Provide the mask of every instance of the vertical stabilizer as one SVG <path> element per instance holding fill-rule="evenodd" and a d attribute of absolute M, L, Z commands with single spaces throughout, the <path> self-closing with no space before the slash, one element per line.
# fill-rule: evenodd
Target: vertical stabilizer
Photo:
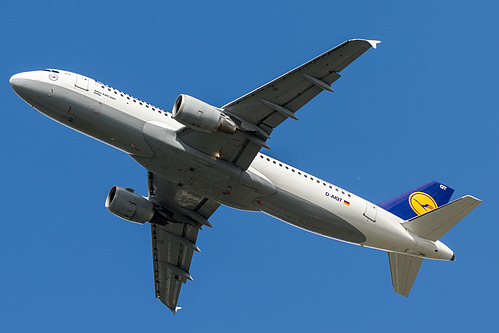
<path fill-rule="evenodd" d="M 388 252 L 388 253 L 391 272 L 393 288 L 395 292 L 403 296 L 408 297 L 421 265 L 424 258 L 415 257 L 402 254 Z"/>
<path fill-rule="evenodd" d="M 378 206 L 405 220 L 421 215 L 436 208 L 448 203 L 454 191 L 453 189 L 439 182 L 431 181 L 388 200 L 378 204 Z"/>

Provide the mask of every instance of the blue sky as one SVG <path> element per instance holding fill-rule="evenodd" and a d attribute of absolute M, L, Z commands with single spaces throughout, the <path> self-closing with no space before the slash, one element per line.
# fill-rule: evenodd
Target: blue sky
<path fill-rule="evenodd" d="M 165 331 L 226 331 L 255 332 L 319 330 L 366 332 L 441 330 L 459 332 L 497 327 L 498 297 L 497 215 L 494 211 L 497 190 L 499 77 L 496 62 L 498 51 L 498 4 L 488 1 L 251 1 L 170 2 L 148 1 L 132 4 L 116 1 L 14 1 L 3 5 L 0 14 L 1 41 L 0 70 L 3 118 L 0 124 L 3 153 L 1 178 L 3 215 L 0 232 L 0 331 L 7 332 Z M 197 241 L 203 252 L 194 256 L 191 272 L 195 280 L 184 286 L 178 304 L 184 307 L 175 318 L 154 296 L 149 227 L 125 222 L 110 214 L 103 206 L 108 190 L 116 183 L 146 195 L 146 171 L 125 154 L 64 127 L 34 111 L 11 91 L 7 79 L 17 72 L 47 68 L 59 68 L 84 74 L 168 110 L 180 93 L 189 94 L 219 107 L 348 39 L 358 37 L 382 40 L 377 50 L 370 50 L 344 71 L 334 86 L 335 94 L 322 94 L 299 111 L 300 122 L 288 121 L 272 133 L 270 155 L 349 190 L 373 202 L 379 202 L 433 179 L 455 188 L 454 199 L 469 193 L 485 201 L 441 240 L 456 252 L 456 262 L 425 261 L 408 300 L 392 292 L 387 255 L 383 252 L 349 245 L 310 234 L 264 215 L 222 208 L 210 218 L 214 228 L 202 230 Z"/>

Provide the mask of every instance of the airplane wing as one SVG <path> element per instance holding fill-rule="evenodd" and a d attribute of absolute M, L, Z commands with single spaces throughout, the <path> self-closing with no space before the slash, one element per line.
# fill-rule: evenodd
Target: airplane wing
<path fill-rule="evenodd" d="M 187 128 L 179 132 L 180 138 L 189 145 L 208 154 L 224 159 L 244 169 L 249 166 L 258 152 L 263 147 L 268 148 L 266 141 L 273 130 L 287 118 L 298 119 L 295 114 L 300 108 L 324 90 L 332 91 L 331 84 L 337 80 L 341 71 L 371 47 L 375 48 L 379 41 L 355 39 L 345 42 L 253 91 L 223 106 L 222 110 L 236 122 L 239 130 L 232 134 L 218 132 L 206 133 Z"/>
<path fill-rule="evenodd" d="M 154 274 L 155 296 L 175 314 L 177 310 L 177 303 L 182 283 L 192 279 L 189 272 L 192 258 L 194 251 L 200 251 L 196 244 L 198 232 L 202 225 L 211 226 L 207 220 L 215 211 L 220 204 L 184 189 L 148 171 L 149 199 L 169 212 L 169 223 L 164 226 L 151 223 L 151 230 Z"/>

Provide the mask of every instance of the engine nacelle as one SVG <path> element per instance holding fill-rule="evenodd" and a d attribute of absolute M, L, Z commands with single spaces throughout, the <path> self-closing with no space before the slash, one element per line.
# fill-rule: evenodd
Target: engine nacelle
<path fill-rule="evenodd" d="M 143 224 L 147 222 L 157 223 L 162 225 L 166 224 L 166 220 L 159 218 L 155 205 L 145 198 L 133 192 L 133 190 L 129 190 L 118 186 L 113 186 L 106 199 L 105 206 L 109 211 L 119 217 L 132 222 Z"/>
<path fill-rule="evenodd" d="M 219 109 L 193 97 L 182 94 L 177 98 L 172 111 L 173 118 L 184 125 L 197 130 L 205 132 L 211 132 L 220 131 L 232 134 L 236 131 L 237 127 L 233 121 L 226 115 L 219 111 Z"/>

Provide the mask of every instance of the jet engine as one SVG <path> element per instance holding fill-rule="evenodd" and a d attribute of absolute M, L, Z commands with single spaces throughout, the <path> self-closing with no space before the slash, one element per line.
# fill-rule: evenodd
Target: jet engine
<path fill-rule="evenodd" d="M 193 97 L 182 94 L 177 98 L 172 111 L 173 118 L 184 125 L 197 130 L 205 132 L 212 132 L 219 131 L 231 134 L 236 131 L 237 127 L 233 121 L 225 114 L 219 111 L 219 109 Z"/>
<path fill-rule="evenodd" d="M 113 186 L 110 191 L 106 199 L 105 206 L 109 211 L 119 217 L 132 222 L 143 224 L 147 222 L 163 225 L 167 223 L 166 218 L 159 213 L 155 205 L 145 198 L 135 193 L 132 189 L 127 189 L 117 186 Z"/>

